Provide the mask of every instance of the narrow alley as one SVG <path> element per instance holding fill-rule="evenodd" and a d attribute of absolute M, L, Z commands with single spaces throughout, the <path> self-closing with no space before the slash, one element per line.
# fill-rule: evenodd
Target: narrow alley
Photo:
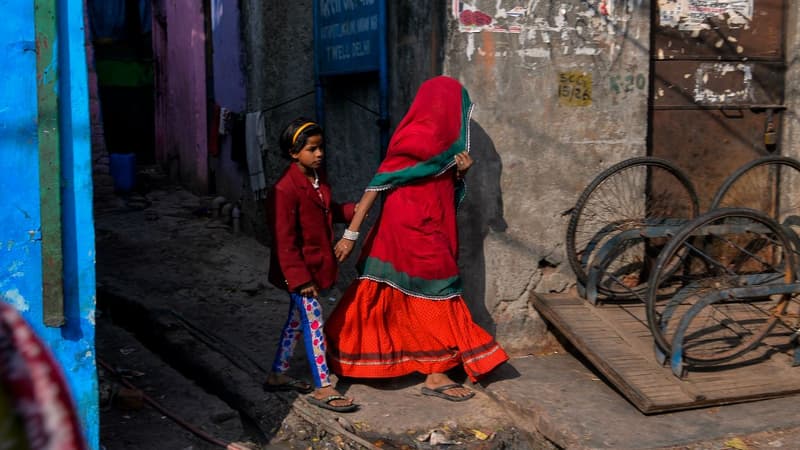
<path fill-rule="evenodd" d="M 139 172 L 141 190 L 125 195 L 108 194 L 97 200 L 98 348 L 102 389 L 117 394 L 102 396 L 101 439 L 106 450 L 141 450 L 155 448 L 219 448 L 219 443 L 248 443 L 262 449 L 403 449 L 553 449 L 557 448 L 727 449 L 741 440 L 751 449 L 791 448 L 800 436 L 800 423 L 791 411 L 795 401 L 793 397 L 650 416 L 643 415 L 588 366 L 558 346 L 545 354 L 520 354 L 486 381 L 474 386 L 479 394 L 469 402 L 453 403 L 420 395 L 421 376 L 381 381 L 341 379 L 337 384 L 362 406 L 357 413 L 335 414 L 313 407 L 296 394 L 265 393 L 261 388 L 287 305 L 283 295 L 264 280 L 269 249 L 251 237 L 235 233 L 232 224 L 213 209 L 214 198 L 194 195 L 170 182 L 156 167 L 143 167 Z M 291 373 L 301 378 L 308 372 L 303 352 L 296 352 Z M 142 400 L 143 394 L 174 414 L 172 419 Z M 217 440 L 216 446 L 178 423 L 183 422 Z M 120 378 L 112 373 L 118 372 L 137 389 L 120 393 Z M 334 300 L 324 306 L 329 313 Z"/>

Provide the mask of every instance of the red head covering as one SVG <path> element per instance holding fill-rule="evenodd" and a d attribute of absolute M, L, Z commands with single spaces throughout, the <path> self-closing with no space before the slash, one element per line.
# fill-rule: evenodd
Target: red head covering
<path fill-rule="evenodd" d="M 472 104 L 466 91 L 456 79 L 440 76 L 422 84 L 408 112 L 398 126 L 390 143 L 387 155 L 367 189 L 377 191 L 390 190 L 385 198 L 380 217 L 365 243 L 358 268 L 362 277 L 386 283 L 409 295 L 432 299 L 445 299 L 460 295 L 462 289 L 457 264 L 457 251 L 456 206 L 463 197 L 463 181 L 444 173 L 455 165 L 454 156 L 469 149 L 469 123 Z"/>
<path fill-rule="evenodd" d="M 409 110 L 396 129 L 390 142 L 386 157 L 378 169 L 377 173 L 368 186 L 368 190 L 383 190 L 401 185 L 443 172 L 454 164 L 453 155 L 470 149 L 468 143 L 469 118 L 472 106 L 468 93 L 457 80 L 444 76 L 439 76 L 426 81 L 421 85 Z"/>

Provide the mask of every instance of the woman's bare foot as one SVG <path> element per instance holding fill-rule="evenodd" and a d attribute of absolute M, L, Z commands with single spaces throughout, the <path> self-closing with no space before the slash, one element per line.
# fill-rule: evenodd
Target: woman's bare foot
<path fill-rule="evenodd" d="M 444 373 L 432 373 L 427 376 L 424 383 L 425 387 L 434 390 L 443 386 L 452 385 L 456 385 L 458 386 L 441 391 L 441 393 L 451 397 L 468 398 L 472 397 L 475 392 L 456 383 Z"/>

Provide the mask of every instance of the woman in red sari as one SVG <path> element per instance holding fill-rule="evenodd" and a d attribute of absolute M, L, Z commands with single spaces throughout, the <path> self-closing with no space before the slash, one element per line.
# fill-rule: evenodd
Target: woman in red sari
<path fill-rule="evenodd" d="M 421 393 L 456 401 L 470 399 L 475 392 L 451 380 L 446 372 L 460 364 L 473 382 L 507 360 L 508 356 L 490 335 L 475 323 L 462 297 L 462 287 L 457 265 L 458 247 L 456 211 L 465 193 L 464 176 L 473 162 L 469 154 L 469 124 L 472 106 L 468 93 L 456 79 L 440 76 L 422 84 L 409 110 L 392 137 L 386 156 L 364 194 L 352 221 L 334 250 L 340 261 L 350 255 L 363 220 L 380 192 L 386 193 L 380 217 L 366 239 L 358 265 L 359 276 L 347 290 L 326 324 L 330 368 L 340 375 L 359 378 L 386 378 L 419 372 L 427 375 Z"/>

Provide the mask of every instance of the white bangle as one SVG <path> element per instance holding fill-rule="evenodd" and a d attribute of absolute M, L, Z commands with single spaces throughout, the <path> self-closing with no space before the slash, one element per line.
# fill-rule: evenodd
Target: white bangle
<path fill-rule="evenodd" d="M 359 236 L 359 232 L 355 231 L 352 231 L 348 229 L 344 230 L 343 238 L 348 240 L 355 241 L 357 240 Z"/>

